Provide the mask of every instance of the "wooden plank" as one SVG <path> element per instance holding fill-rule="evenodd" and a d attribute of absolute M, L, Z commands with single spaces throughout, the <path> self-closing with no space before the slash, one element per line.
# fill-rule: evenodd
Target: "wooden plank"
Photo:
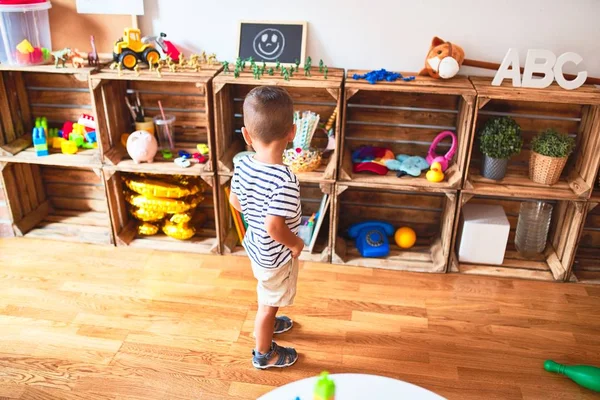
<path fill-rule="evenodd" d="M 7 198 L 6 202 L 12 216 L 12 220 L 16 222 L 22 219 L 24 215 L 23 207 L 21 201 L 19 194 L 20 191 L 17 182 L 15 174 L 14 164 L 10 164 L 1 171 L 3 177 L 4 183 L 4 188 Z"/>
<path fill-rule="evenodd" d="M 57 209 L 74 210 L 84 211 L 107 212 L 107 207 L 106 200 L 85 199 L 81 199 L 68 197 L 60 197 L 54 196 L 50 198 L 52 206 Z"/>
<path fill-rule="evenodd" d="M 508 277 L 523 279 L 529 279 L 547 281 L 552 281 L 553 277 L 552 273 L 548 271 L 544 271 L 520 269 L 487 266 L 465 265 L 460 264 L 459 269 L 460 273 L 465 274 L 471 274 L 489 276 L 510 278 Z"/>
<path fill-rule="evenodd" d="M 85 169 L 54 167 L 43 167 L 41 170 L 43 180 L 47 183 L 81 184 L 87 184 L 101 185 L 102 181 L 93 171 Z"/>
<path fill-rule="evenodd" d="M 3 131 L 3 136 L 1 139 L 0 145 L 8 144 L 15 140 L 16 137 L 15 132 L 16 121 L 13 121 L 13 116 L 11 112 L 11 108 L 8 93 L 7 81 L 8 77 L 8 73 L 4 72 L 0 72 L 0 93 L 5 94 L 5 95 L 0 96 L 0 121 L 3 126 L 2 133 Z"/>
<path fill-rule="evenodd" d="M 51 197 L 60 197 L 71 198 L 105 200 L 105 194 L 104 185 L 77 184 L 79 185 L 57 183 L 46 183 L 46 192 Z"/>
<path fill-rule="evenodd" d="M 13 77 L 18 98 L 20 115 L 24 125 L 24 132 L 32 132 L 34 122 L 31 114 L 30 105 L 30 100 L 27 93 L 23 77 L 24 73 L 20 72 L 17 72 L 12 75 Z"/>
<path fill-rule="evenodd" d="M 348 122 L 367 122 L 371 124 L 415 125 L 428 127 L 432 126 L 443 127 L 445 128 L 449 127 L 455 128 L 457 114 L 454 112 L 436 112 L 421 110 L 412 110 L 380 108 L 364 108 L 348 107 L 346 111 Z"/>
<path fill-rule="evenodd" d="M 33 186 L 35 187 L 36 193 L 37 198 L 40 203 L 46 200 L 46 194 L 41 174 L 41 168 L 36 165 L 32 165 L 31 170 L 33 181 Z"/>
<path fill-rule="evenodd" d="M 30 174 L 30 166 L 26 164 L 13 164 L 15 174 L 15 178 L 19 189 L 19 193 L 18 194 L 21 200 L 21 204 L 23 211 L 24 216 L 25 216 L 32 211 L 37 207 L 35 200 L 31 198 L 32 194 L 35 190 L 35 188 L 29 186 L 25 176 Z"/>
<path fill-rule="evenodd" d="M 458 110 L 459 95 L 443 95 L 416 93 L 402 93 L 381 91 L 360 91 L 351 98 L 348 103 L 354 105 L 371 105 L 401 107 L 409 107 L 424 108 L 446 110 Z"/>
<path fill-rule="evenodd" d="M 12 122 L 14 125 L 14 131 L 15 137 L 11 140 L 7 139 L 7 143 L 9 143 L 13 140 L 22 136 L 26 133 L 22 114 L 20 108 L 21 102 L 19 98 L 19 94 L 21 90 L 18 89 L 16 85 L 15 76 L 17 73 L 10 71 L 7 78 L 5 82 L 6 92 L 8 99 L 10 107 L 10 111 L 12 115 Z"/>
<path fill-rule="evenodd" d="M 49 201 L 47 200 L 42 203 L 34 210 L 26 215 L 24 218 L 19 221 L 14 223 L 14 228 L 16 236 L 23 236 L 26 234 L 39 224 L 48 214 L 52 212 L 52 209 Z"/>
<path fill-rule="evenodd" d="M 72 73 L 36 73 L 28 72 L 24 74 L 25 85 L 28 89 L 32 87 L 39 88 L 51 88 L 62 89 L 79 88 L 83 89 L 88 88 L 88 84 L 87 79 L 82 80 L 80 79 Z M 85 71 L 78 71 L 78 73 L 83 72 L 85 73 Z"/>
<path fill-rule="evenodd" d="M 72 89 L 70 90 L 51 90 L 38 88 L 32 89 L 30 88 L 26 93 L 29 99 L 29 102 L 33 105 L 58 105 L 81 106 L 91 106 L 91 98 L 88 90 L 81 90 L 76 91 Z"/>

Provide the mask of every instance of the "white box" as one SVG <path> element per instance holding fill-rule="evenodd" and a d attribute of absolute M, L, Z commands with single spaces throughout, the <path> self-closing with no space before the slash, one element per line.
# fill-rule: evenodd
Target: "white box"
<path fill-rule="evenodd" d="M 510 224 L 502 206 L 497 205 L 467 204 L 463 207 L 461 216 L 462 226 L 458 253 L 460 262 L 471 263 L 501 265 L 503 262 L 510 230 Z"/>

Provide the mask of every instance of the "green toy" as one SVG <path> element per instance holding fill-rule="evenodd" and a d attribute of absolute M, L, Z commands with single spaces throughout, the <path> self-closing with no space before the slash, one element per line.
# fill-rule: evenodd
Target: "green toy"
<path fill-rule="evenodd" d="M 222 62 L 223 68 L 223 73 L 226 74 L 230 72 L 229 69 L 229 62 L 225 61 Z"/>
<path fill-rule="evenodd" d="M 298 70 L 300 63 L 301 62 L 297 59 L 295 59 L 296 70 Z"/>
<path fill-rule="evenodd" d="M 319 72 L 323 72 L 324 63 L 322 59 L 320 59 L 319 64 Z"/>
<path fill-rule="evenodd" d="M 312 65 L 312 60 L 310 56 L 309 57 L 308 56 L 304 65 L 304 75 L 307 76 L 311 76 L 310 70 Z"/>
<path fill-rule="evenodd" d="M 324 69 L 324 79 L 327 79 L 328 77 L 328 68 L 325 64 Z"/>
<path fill-rule="evenodd" d="M 288 81 L 290 80 L 290 76 L 289 71 L 287 68 L 283 68 L 283 76 L 284 80 Z"/>
<path fill-rule="evenodd" d="M 544 369 L 549 372 L 562 374 L 568 377 L 576 383 L 584 387 L 593 391 L 600 392 L 600 368 L 586 365 L 578 365 L 570 366 L 557 363 L 551 360 L 546 360 L 544 364 Z"/>
<path fill-rule="evenodd" d="M 268 75 L 272 76 L 274 75 L 274 71 L 272 67 L 267 70 Z"/>
<path fill-rule="evenodd" d="M 315 400 L 333 400 L 335 397 L 335 382 L 329 378 L 329 372 L 325 371 L 321 373 L 319 378 L 316 383 L 313 395 Z"/>
<path fill-rule="evenodd" d="M 65 63 L 68 61 L 68 57 L 71 50 L 70 48 L 66 48 L 59 50 L 50 53 L 54 56 L 55 60 L 55 68 L 59 68 L 59 63 L 61 64 L 62 68 L 66 67 Z"/>
<path fill-rule="evenodd" d="M 234 78 L 238 78 L 240 75 L 240 70 L 236 65 L 236 68 L 234 70 Z"/>
<path fill-rule="evenodd" d="M 265 69 L 266 69 L 266 62 L 263 60 L 262 68 Z"/>
<path fill-rule="evenodd" d="M 279 60 L 277 60 L 276 63 L 275 69 L 278 70 L 280 69 L 281 65 Z"/>

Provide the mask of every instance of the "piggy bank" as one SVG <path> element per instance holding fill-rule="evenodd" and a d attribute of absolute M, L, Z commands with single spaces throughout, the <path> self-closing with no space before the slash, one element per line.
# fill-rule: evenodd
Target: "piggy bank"
<path fill-rule="evenodd" d="M 138 130 L 129 135 L 127 142 L 127 152 L 136 164 L 142 162 L 152 163 L 158 149 L 158 145 L 155 137 L 148 132 L 143 130 Z"/>

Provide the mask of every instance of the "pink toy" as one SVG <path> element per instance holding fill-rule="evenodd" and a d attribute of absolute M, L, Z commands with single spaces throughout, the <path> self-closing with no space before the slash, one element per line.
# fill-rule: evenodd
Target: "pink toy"
<path fill-rule="evenodd" d="M 148 132 L 143 130 L 139 130 L 132 133 L 127 140 L 127 152 L 136 164 L 142 162 L 152 163 L 155 156 L 158 150 L 158 145 L 156 139 Z"/>
<path fill-rule="evenodd" d="M 455 154 L 457 146 L 457 137 L 453 132 L 449 131 L 443 131 L 438 134 L 435 138 L 430 146 L 426 159 L 427 163 L 431 165 L 435 162 L 439 162 L 442 168 L 442 171 L 446 171 L 449 165 L 450 160 L 451 161 Z M 450 150 L 443 156 L 439 156 L 435 151 L 440 142 L 447 137 L 452 137 L 452 144 Z"/>

